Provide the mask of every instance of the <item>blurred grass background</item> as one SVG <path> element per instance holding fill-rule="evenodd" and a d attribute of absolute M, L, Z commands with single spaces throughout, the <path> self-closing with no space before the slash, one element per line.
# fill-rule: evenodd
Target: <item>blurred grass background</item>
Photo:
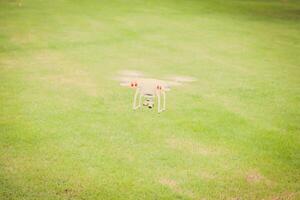
<path fill-rule="evenodd" d="M 185 0 L 144 1 L 126 0 L 100 1 L 58 0 L 50 1 L 28 0 L 0 0 L 0 160 L 0 199 L 271 199 L 298 199 L 300 187 L 300 138 L 299 134 L 300 114 L 299 108 L 300 96 L 300 1 L 282 0 L 215 0 L 205 1 Z M 133 91 L 122 88 L 113 79 L 117 72 L 125 69 L 138 70 L 156 78 L 163 78 L 171 74 L 194 76 L 198 81 L 174 89 L 168 94 L 167 111 L 161 114 L 145 109 L 137 111 L 131 111 Z"/>

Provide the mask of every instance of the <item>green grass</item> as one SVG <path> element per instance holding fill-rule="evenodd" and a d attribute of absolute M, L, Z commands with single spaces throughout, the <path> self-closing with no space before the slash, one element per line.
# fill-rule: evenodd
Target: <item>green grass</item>
<path fill-rule="evenodd" d="M 300 199 L 300 182 L 300 10 L 300 3 L 292 0 L 257 0 L 249 1 L 235 0 L 219 1 L 215 0 L 199 1 L 193 0 L 109 1 L 76 1 L 0 0 L 0 180 L 0 199 L 207 199 Z M 173 89 L 168 95 L 167 111 L 161 114 L 145 109 L 134 112 L 131 108 L 133 91 L 122 88 L 112 79 L 121 69 L 133 69 L 142 71 L 149 75 L 159 78 L 172 74 L 194 76 L 198 81 Z"/>

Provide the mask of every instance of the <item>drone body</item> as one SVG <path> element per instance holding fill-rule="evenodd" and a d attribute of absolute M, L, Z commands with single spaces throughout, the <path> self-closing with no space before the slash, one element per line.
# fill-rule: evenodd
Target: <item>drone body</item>
<path fill-rule="evenodd" d="M 154 101 L 157 96 L 158 112 L 163 112 L 166 108 L 166 91 L 164 86 L 162 82 L 158 80 L 154 79 L 144 78 L 140 78 L 134 80 L 130 82 L 130 87 L 134 88 L 136 91 L 134 97 L 133 109 L 137 109 L 141 107 L 142 98 L 146 98 L 143 104 L 144 106 L 148 106 L 149 108 L 153 108 L 154 106 Z M 161 100 L 163 97 L 163 105 L 161 108 Z"/>
<path fill-rule="evenodd" d="M 133 105 L 133 109 L 135 110 L 141 107 L 142 99 L 145 99 L 143 105 L 149 108 L 153 108 L 155 99 L 157 98 L 157 109 L 159 113 L 166 110 L 166 91 L 169 91 L 171 86 L 181 85 L 182 82 L 189 82 L 195 80 L 188 77 L 175 77 L 171 78 L 176 81 L 167 81 L 151 78 L 142 77 L 141 73 L 134 71 L 123 71 L 118 79 L 122 82 L 119 85 L 129 87 L 135 90 Z"/>

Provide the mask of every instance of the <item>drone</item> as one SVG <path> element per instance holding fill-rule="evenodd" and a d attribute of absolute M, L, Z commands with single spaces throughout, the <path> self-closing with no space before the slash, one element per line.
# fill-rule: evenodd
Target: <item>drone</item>
<path fill-rule="evenodd" d="M 158 113 L 162 112 L 166 110 L 166 91 L 170 91 L 171 87 L 180 85 L 185 82 L 191 82 L 195 80 L 194 78 L 185 76 L 171 76 L 166 80 L 162 80 L 148 77 L 144 76 L 141 72 L 135 71 L 125 71 L 121 71 L 118 78 L 121 86 L 128 87 L 135 90 L 133 101 L 133 109 L 136 110 L 141 107 L 142 101 L 143 98 L 143 105 L 151 109 L 154 107 L 155 102 L 155 98 L 157 98 L 157 109 Z"/>

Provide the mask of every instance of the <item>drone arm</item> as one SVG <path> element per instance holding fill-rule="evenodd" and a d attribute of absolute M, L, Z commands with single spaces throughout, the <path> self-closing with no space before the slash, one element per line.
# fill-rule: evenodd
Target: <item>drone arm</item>
<path fill-rule="evenodd" d="M 129 85 L 130 84 L 126 82 L 122 82 L 121 81 L 120 86 L 128 87 Z"/>

